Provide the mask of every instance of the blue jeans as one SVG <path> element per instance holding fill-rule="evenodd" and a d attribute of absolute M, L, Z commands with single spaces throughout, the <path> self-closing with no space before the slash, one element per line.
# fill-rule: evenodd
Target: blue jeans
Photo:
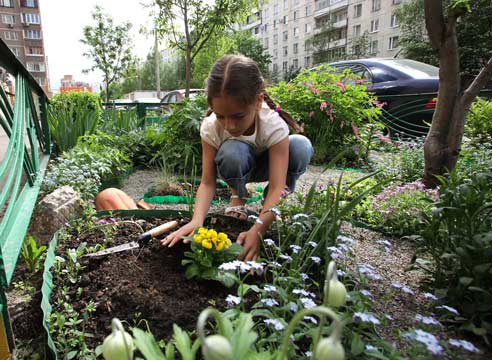
<path fill-rule="evenodd" d="M 241 141 L 231 139 L 225 141 L 218 150 L 215 159 L 218 176 L 226 182 L 231 187 L 237 191 L 239 197 L 244 198 L 248 197 L 248 192 L 246 188 L 246 183 L 251 182 L 262 182 L 268 180 L 269 168 L 269 150 L 255 156 L 253 153 L 251 145 Z M 309 139 L 302 135 L 295 134 L 289 136 L 289 160 L 286 180 L 286 184 L 290 191 L 294 191 L 297 179 L 305 172 L 314 152 L 313 148 Z"/>

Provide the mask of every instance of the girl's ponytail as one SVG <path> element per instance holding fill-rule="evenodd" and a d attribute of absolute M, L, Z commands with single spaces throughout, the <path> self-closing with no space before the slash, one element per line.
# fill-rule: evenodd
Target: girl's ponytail
<path fill-rule="evenodd" d="M 280 106 L 276 105 L 276 104 L 266 91 L 263 92 L 264 96 L 264 100 L 271 109 L 277 111 L 280 116 L 287 124 L 292 131 L 296 133 L 300 133 L 302 132 L 302 128 L 301 127 L 290 114 L 280 108 Z"/>

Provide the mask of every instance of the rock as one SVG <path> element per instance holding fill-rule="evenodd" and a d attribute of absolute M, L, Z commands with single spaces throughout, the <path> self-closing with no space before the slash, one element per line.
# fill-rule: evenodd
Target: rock
<path fill-rule="evenodd" d="M 47 244 L 51 239 L 54 233 L 59 229 L 71 218 L 75 216 L 77 217 L 81 215 L 83 210 L 83 202 L 79 193 L 69 186 L 64 186 L 57 189 L 43 198 L 38 204 L 30 225 L 29 233 L 38 239 L 38 243 Z"/>

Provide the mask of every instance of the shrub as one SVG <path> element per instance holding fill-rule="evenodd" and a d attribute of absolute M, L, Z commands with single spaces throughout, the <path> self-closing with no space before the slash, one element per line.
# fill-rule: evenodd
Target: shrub
<path fill-rule="evenodd" d="M 466 134 L 481 143 L 484 142 L 489 141 L 492 136 L 492 101 L 487 101 L 478 97 L 477 99 L 471 106 L 469 111 L 467 115 L 467 121 L 465 127 Z"/>
<path fill-rule="evenodd" d="M 418 234 L 423 221 L 423 217 L 429 213 L 433 203 L 437 198 L 437 191 L 425 189 L 424 185 L 420 180 L 415 182 L 403 184 L 393 184 L 377 195 L 369 197 L 362 201 L 356 208 L 357 215 L 364 221 L 374 226 L 382 229 L 386 233 L 402 235 L 407 235 Z"/>
<path fill-rule="evenodd" d="M 43 192 L 50 192 L 61 186 L 69 185 L 79 192 L 84 199 L 91 198 L 97 194 L 102 182 L 116 177 L 129 170 L 132 166 L 132 162 L 124 152 L 116 148 L 96 142 L 91 142 L 91 137 L 86 138 L 82 138 L 78 145 L 55 160 L 51 165 L 43 182 Z"/>
<path fill-rule="evenodd" d="M 488 170 L 474 172 L 469 178 L 460 178 L 457 172 L 453 172 L 447 180 L 440 178 L 442 183 L 439 199 L 432 211 L 426 218 L 426 226 L 421 235 L 414 238 L 420 246 L 419 252 L 430 254 L 433 260 L 432 267 L 427 268 L 442 300 L 446 303 L 459 309 L 461 314 L 472 320 L 474 324 L 482 327 L 482 329 L 471 328 L 477 334 L 492 333 L 492 304 L 490 300 L 492 288 L 492 172 L 489 166 Z"/>
<path fill-rule="evenodd" d="M 366 88 L 361 79 L 347 70 L 340 74 L 335 73 L 335 69 L 325 66 L 321 66 L 315 71 L 305 70 L 290 83 L 281 82 L 277 85 L 268 89 L 269 93 L 279 102 L 284 109 L 300 122 L 304 124 L 305 133 L 311 140 L 315 148 L 315 160 L 322 162 L 332 158 L 349 144 L 356 143 L 359 138 L 358 128 L 364 123 L 375 120 L 381 112 L 379 107 L 373 105 L 378 103 L 376 98 L 366 91 Z M 346 84 L 347 80 L 354 84 Z"/>
<path fill-rule="evenodd" d="M 86 134 L 93 134 L 100 119 L 102 109 L 101 108 L 99 95 L 83 91 L 85 92 L 66 92 L 55 95 L 51 101 L 48 110 L 48 120 L 51 134 L 59 152 L 67 151 L 75 146 L 79 137 Z"/>

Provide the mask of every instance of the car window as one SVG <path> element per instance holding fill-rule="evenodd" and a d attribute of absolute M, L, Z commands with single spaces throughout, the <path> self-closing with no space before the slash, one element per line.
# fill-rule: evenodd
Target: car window
<path fill-rule="evenodd" d="M 420 79 L 434 77 L 438 77 L 439 73 L 439 69 L 434 66 L 408 59 L 385 59 L 384 64 L 395 69 L 404 73 L 411 77 L 416 79 Z"/>
<path fill-rule="evenodd" d="M 170 94 L 168 101 L 168 103 L 176 103 L 177 101 L 177 97 L 176 93 L 172 93 L 174 94 Z"/>
<path fill-rule="evenodd" d="M 353 73 L 359 76 L 364 82 L 368 83 L 372 83 L 373 81 L 371 72 L 364 66 L 360 64 L 338 64 L 340 65 L 335 65 L 336 70 L 337 69 L 336 73 L 341 73 L 346 69 L 348 69 Z M 346 84 L 355 85 L 356 81 L 352 79 L 345 79 L 342 81 Z"/>

